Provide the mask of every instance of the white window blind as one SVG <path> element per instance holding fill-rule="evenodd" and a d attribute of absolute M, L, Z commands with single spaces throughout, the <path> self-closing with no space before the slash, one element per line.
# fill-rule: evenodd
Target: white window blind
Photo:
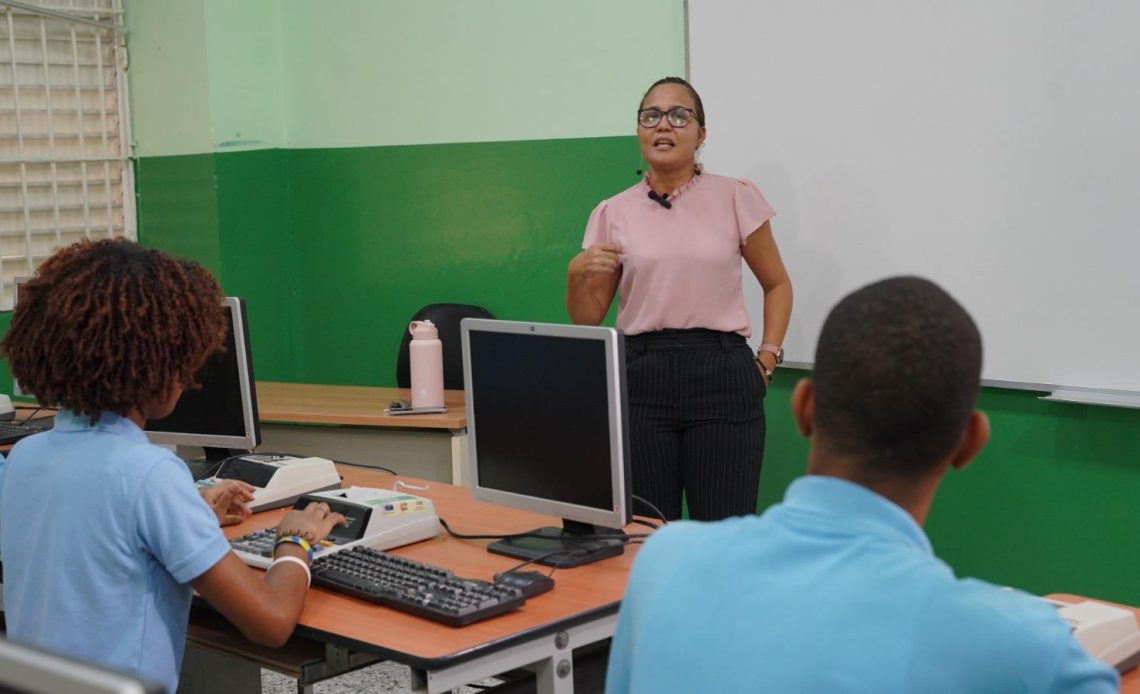
<path fill-rule="evenodd" d="M 84 238 L 136 237 L 136 231 L 125 72 L 127 62 L 121 0 L 47 0 L 15 2 L 0 0 L 0 311 L 13 307 L 15 279 L 32 274 L 36 266 L 59 248 Z"/>

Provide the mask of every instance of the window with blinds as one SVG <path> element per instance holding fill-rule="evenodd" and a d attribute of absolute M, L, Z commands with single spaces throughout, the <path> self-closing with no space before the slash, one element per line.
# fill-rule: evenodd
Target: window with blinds
<path fill-rule="evenodd" d="M 16 2 L 0 0 L 0 310 L 12 309 L 15 279 L 32 275 L 37 265 L 59 248 L 83 238 L 136 237 L 132 170 L 129 158 L 129 125 L 126 94 L 126 51 L 121 0 L 47 0 Z"/>

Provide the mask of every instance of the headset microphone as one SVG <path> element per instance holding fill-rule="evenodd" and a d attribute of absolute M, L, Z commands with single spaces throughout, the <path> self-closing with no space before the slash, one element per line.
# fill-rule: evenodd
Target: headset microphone
<path fill-rule="evenodd" d="M 666 209 L 671 209 L 672 203 L 668 199 L 668 193 L 662 194 L 657 194 L 654 190 L 649 190 L 648 197 L 653 200 Z"/>

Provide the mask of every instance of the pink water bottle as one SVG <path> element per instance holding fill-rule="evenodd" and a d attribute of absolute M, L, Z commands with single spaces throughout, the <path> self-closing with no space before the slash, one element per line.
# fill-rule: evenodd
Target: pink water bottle
<path fill-rule="evenodd" d="M 430 407 L 439 407 L 444 406 L 442 343 L 438 337 L 438 330 L 431 321 L 414 321 L 410 324 L 409 331 L 412 337 L 409 348 L 410 371 L 412 394 L 411 403 L 413 408 Z"/>

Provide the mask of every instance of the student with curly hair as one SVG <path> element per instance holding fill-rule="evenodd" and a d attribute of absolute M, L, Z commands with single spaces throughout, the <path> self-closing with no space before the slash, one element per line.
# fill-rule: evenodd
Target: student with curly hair
<path fill-rule="evenodd" d="M 185 464 L 168 450 L 150 444 L 142 430 L 145 420 L 167 416 L 210 355 L 222 346 L 225 330 L 221 291 L 205 268 L 126 241 L 110 240 L 75 244 L 58 252 L 24 285 L 8 332 L 0 345 L 14 376 L 44 404 L 61 407 L 53 429 L 17 442 L 0 471 L 0 553 L 3 557 L 8 638 L 140 676 L 176 690 L 186 634 L 192 588 L 235 624 L 252 642 L 278 647 L 288 639 L 301 612 L 309 580 L 310 547 L 346 519 L 323 503 L 288 512 L 280 524 L 274 564 L 264 575 L 247 567 L 231 551 L 217 520 L 240 504 L 241 488 L 229 487 L 224 495 L 203 501 Z"/>

